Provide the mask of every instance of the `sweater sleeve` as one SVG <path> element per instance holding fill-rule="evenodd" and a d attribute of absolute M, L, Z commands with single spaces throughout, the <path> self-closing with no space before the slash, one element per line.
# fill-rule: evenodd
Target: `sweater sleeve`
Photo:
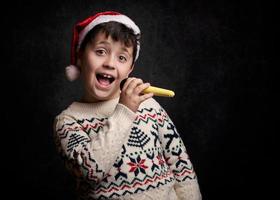
<path fill-rule="evenodd" d="M 97 134 L 88 134 L 86 131 L 86 127 L 84 127 L 73 117 L 63 113 L 57 116 L 54 123 L 54 137 L 57 148 L 65 161 L 66 165 L 72 173 L 80 178 L 84 179 L 90 183 L 95 184 L 101 181 L 105 177 L 120 151 L 123 144 L 129 134 L 129 130 L 135 118 L 135 113 L 130 110 L 122 104 L 118 104 L 113 114 L 105 122 L 103 126 L 99 130 Z M 96 124 L 92 124 L 89 126 L 96 126 Z"/>
<path fill-rule="evenodd" d="M 186 148 L 174 124 L 164 109 L 159 105 L 159 108 L 157 110 L 159 133 L 163 147 L 163 151 L 164 157 L 166 161 L 173 173 L 175 177 L 175 183 L 174 187 L 179 200 L 200 200 L 202 199 L 197 179 L 193 166 L 187 153 Z"/>

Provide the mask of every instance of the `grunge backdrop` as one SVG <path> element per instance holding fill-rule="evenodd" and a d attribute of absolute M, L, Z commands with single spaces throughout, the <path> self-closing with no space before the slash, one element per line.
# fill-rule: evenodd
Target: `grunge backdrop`
<path fill-rule="evenodd" d="M 5 125 L 9 129 L 7 143 L 10 147 L 3 153 L 16 163 L 11 173 L 13 178 L 8 177 L 15 192 L 9 193 L 10 197 L 23 197 L 27 199 L 75 200 L 74 182 L 65 169 L 55 149 L 52 136 L 52 125 L 54 117 L 70 103 L 81 96 L 81 88 L 78 82 L 70 83 L 65 80 L 64 69 L 70 62 L 70 45 L 73 25 L 94 12 L 108 10 L 119 11 L 131 17 L 139 26 L 143 34 L 140 55 L 133 75 L 139 77 L 155 86 L 172 89 L 177 93 L 174 98 L 155 97 L 165 108 L 174 122 L 184 141 L 196 171 L 204 200 L 229 199 L 249 199 L 253 197 L 267 197 L 272 194 L 273 189 L 265 191 L 273 174 L 271 164 L 272 153 L 276 143 L 271 132 L 275 121 L 269 118 L 270 114 L 269 87 L 271 80 L 269 76 L 269 67 L 271 56 L 268 51 L 272 46 L 273 34 L 266 18 L 272 14 L 267 12 L 267 6 L 261 1 L 248 2 L 242 1 L 205 1 L 200 0 L 180 1 L 117 0 L 113 1 L 99 0 L 94 1 L 84 0 L 62 0 L 57 2 L 45 1 L 11 1 L 5 15 L 2 32 L 8 36 L 1 39 L 4 47 L 5 71 L 2 75 L 6 103 L 7 107 L 3 106 Z M 5 163 L 4 167 L 8 170 L 13 168 L 11 163 Z"/>

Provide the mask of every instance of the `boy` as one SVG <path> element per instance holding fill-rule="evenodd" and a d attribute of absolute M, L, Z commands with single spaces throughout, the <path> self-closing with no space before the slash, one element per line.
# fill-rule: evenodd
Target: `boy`
<path fill-rule="evenodd" d="M 81 100 L 73 103 L 56 117 L 54 125 L 55 141 L 59 152 L 62 156 L 67 167 L 77 179 L 77 191 L 80 199 L 132 199 L 143 200 L 147 199 L 166 200 L 196 200 L 201 199 L 200 191 L 194 170 L 188 156 L 184 145 L 173 123 L 163 108 L 152 98 L 153 94 L 142 94 L 140 93 L 150 85 L 137 78 L 128 78 L 120 91 L 120 82 L 129 76 L 133 69 L 140 50 L 140 31 L 137 25 L 128 17 L 120 13 L 108 11 L 99 13 L 86 19 L 75 26 L 71 49 L 71 66 L 66 68 L 67 78 L 72 81 L 81 76 L 84 86 L 84 95 Z"/>

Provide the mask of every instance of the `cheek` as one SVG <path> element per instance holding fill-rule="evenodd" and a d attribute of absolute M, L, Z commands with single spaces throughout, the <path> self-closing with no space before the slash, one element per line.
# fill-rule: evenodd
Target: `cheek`
<path fill-rule="evenodd" d="M 130 66 L 129 71 L 128 69 L 125 73 L 125 77 L 128 77 L 132 71 L 133 68 L 131 67 Z"/>
<path fill-rule="evenodd" d="M 129 73 L 127 70 L 119 70 L 119 77 L 122 79 L 128 77 Z"/>
<path fill-rule="evenodd" d="M 93 52 L 87 52 L 84 57 L 83 64 L 85 71 L 89 72 L 89 73 L 93 71 L 95 71 L 95 70 L 99 65 L 100 67 L 101 59 L 96 56 Z"/>
<path fill-rule="evenodd" d="M 87 76 L 87 81 L 91 83 L 94 81 L 96 76 L 94 71 L 92 70 L 91 70 L 87 71 L 87 73 L 85 75 L 86 78 Z"/>
<path fill-rule="evenodd" d="M 132 69 L 133 69 L 131 65 L 125 65 L 127 66 L 123 66 L 119 68 L 119 73 L 121 77 L 126 77 L 131 73 Z"/>
<path fill-rule="evenodd" d="M 98 65 L 97 63 L 92 61 L 93 59 L 89 57 L 86 61 L 87 62 L 82 63 L 84 64 L 82 68 L 83 70 L 84 75 L 86 76 L 90 76 L 95 75 L 95 72 Z"/>
<path fill-rule="evenodd" d="M 83 66 L 82 71 L 82 76 L 84 80 L 84 81 L 87 85 L 91 85 L 92 83 L 95 79 L 95 69 L 93 67 L 87 66 Z"/>

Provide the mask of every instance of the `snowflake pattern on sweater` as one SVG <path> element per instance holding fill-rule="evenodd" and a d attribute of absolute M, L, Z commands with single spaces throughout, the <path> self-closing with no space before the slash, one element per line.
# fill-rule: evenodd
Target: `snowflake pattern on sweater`
<path fill-rule="evenodd" d="M 117 99 L 111 103 L 116 105 L 109 109 L 107 114 L 102 116 L 92 108 L 94 112 L 89 112 L 90 109 L 84 110 L 79 110 L 79 105 L 74 104 L 57 116 L 55 124 L 55 139 L 57 147 L 65 162 L 69 170 L 76 176 L 78 184 L 78 189 L 81 199 L 119 199 L 123 197 L 131 196 L 155 189 L 166 187 L 177 187 L 188 189 L 191 185 L 195 185 L 195 189 L 188 192 L 192 194 L 193 198 L 182 198 L 185 199 L 200 199 L 200 193 L 194 170 L 182 140 L 174 124 L 165 111 L 152 97 L 141 104 L 136 114 L 131 112 L 129 109 L 122 105 L 117 103 Z M 106 105 L 98 105 L 98 109 L 107 109 Z M 178 199 L 183 194 L 177 194 Z"/>

